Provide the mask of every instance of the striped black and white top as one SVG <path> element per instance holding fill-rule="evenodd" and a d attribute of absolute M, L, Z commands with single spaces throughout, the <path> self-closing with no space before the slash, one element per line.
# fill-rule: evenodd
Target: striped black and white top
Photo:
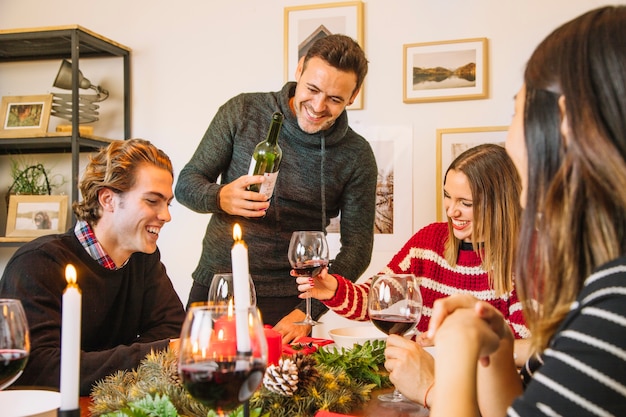
<path fill-rule="evenodd" d="M 543 354 L 531 379 L 522 396 L 518 398 L 508 410 L 508 417 L 533 416 L 626 416 L 626 257 L 622 257 L 601 267 L 585 281 L 582 291 L 548 348 Z"/>

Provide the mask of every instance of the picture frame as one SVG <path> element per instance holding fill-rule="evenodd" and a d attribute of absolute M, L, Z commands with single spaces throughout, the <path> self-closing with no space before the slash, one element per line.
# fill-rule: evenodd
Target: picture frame
<path fill-rule="evenodd" d="M 446 171 L 455 158 L 464 151 L 475 146 L 485 143 L 494 143 L 504 146 L 508 130 L 508 126 L 484 126 L 482 127 L 457 128 L 437 129 L 436 164 L 436 193 L 437 221 L 443 221 L 446 217 L 443 205 L 443 182 Z"/>
<path fill-rule="evenodd" d="M 33 238 L 49 234 L 65 232 L 67 221 L 68 195 L 10 195 L 9 202 L 6 229 L 6 237 L 12 237 Z"/>
<path fill-rule="evenodd" d="M 51 112 L 52 94 L 47 94 L 43 95 L 19 96 L 3 96 L 0 108 L 1 125 L 0 126 L 0 137 L 15 137 L 44 136 L 47 132 Z"/>
<path fill-rule="evenodd" d="M 331 34 L 342 34 L 352 37 L 364 50 L 363 21 L 363 1 L 348 1 L 346 2 L 330 3 L 311 5 L 305 5 L 285 7 L 284 12 L 284 75 L 285 81 L 294 80 L 299 58 L 304 56 L 312 43 L 321 37 Z M 352 105 L 346 108 L 352 110 L 363 109 L 364 85 Z"/>
<path fill-rule="evenodd" d="M 481 99 L 488 97 L 488 38 L 472 38 L 466 39 L 407 44 L 403 45 L 403 102 L 410 103 Z"/>
<path fill-rule="evenodd" d="M 376 210 L 374 232 L 374 251 L 387 251 L 391 248 L 400 248 L 412 236 L 413 224 L 413 174 L 412 170 L 413 146 L 413 131 L 411 125 L 391 125 L 373 126 L 355 123 L 352 128 L 370 143 L 376 159 L 378 170 L 378 179 L 376 195 Z M 341 218 L 333 218 L 327 229 L 327 238 L 331 249 L 337 250 L 341 247 L 339 230 Z"/>

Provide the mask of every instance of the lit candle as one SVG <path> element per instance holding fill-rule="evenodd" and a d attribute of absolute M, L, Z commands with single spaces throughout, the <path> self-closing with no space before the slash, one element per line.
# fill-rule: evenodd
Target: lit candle
<path fill-rule="evenodd" d="M 240 352 L 250 352 L 250 342 L 248 328 L 248 310 L 250 306 L 250 292 L 249 275 L 248 252 L 247 246 L 242 239 L 242 232 L 239 224 L 235 224 L 233 230 L 233 237 L 235 242 L 231 251 L 231 257 L 233 277 L 233 285 L 234 301 L 236 317 L 237 349 Z"/>
<path fill-rule="evenodd" d="M 81 324 L 81 308 L 82 298 L 80 290 L 77 284 L 77 275 L 75 267 L 71 264 L 67 264 L 65 272 L 68 284 L 63 294 L 62 303 L 61 350 L 61 376 L 60 380 L 61 402 L 60 411 L 79 410 L 79 394 L 80 360 Z"/>

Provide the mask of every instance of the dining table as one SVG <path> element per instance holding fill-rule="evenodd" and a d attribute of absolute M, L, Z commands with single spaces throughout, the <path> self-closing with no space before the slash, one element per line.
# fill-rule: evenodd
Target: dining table
<path fill-rule="evenodd" d="M 372 392 L 370 400 L 357 409 L 345 416 L 366 417 L 427 417 L 429 414 L 428 410 L 416 404 L 410 403 L 389 403 L 378 400 L 378 395 L 384 393 L 393 391 L 393 388 L 385 388 L 387 389 L 376 390 Z M 91 403 L 91 398 L 87 396 L 80 398 L 81 417 L 92 417 L 89 411 L 89 407 Z M 332 414 L 339 417 L 342 414 Z"/>

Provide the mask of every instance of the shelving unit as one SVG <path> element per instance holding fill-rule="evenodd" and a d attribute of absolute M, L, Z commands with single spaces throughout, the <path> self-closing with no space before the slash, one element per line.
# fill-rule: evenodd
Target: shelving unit
<path fill-rule="evenodd" d="M 70 59 L 72 68 L 72 133 L 49 132 L 44 135 L 0 139 L 0 154 L 71 153 L 71 201 L 78 201 L 79 153 L 84 152 L 93 152 L 115 140 L 131 138 L 130 104 L 131 100 L 130 75 L 130 48 L 106 38 L 78 25 L 6 30 L 0 30 L 0 63 L 22 61 L 30 61 Z M 123 61 L 123 96 L 124 138 L 114 139 L 80 135 L 78 122 L 79 96 L 78 74 L 80 59 L 102 57 L 120 57 Z M 31 239 L 21 239 L 0 237 L 0 244 L 18 245 Z"/>

